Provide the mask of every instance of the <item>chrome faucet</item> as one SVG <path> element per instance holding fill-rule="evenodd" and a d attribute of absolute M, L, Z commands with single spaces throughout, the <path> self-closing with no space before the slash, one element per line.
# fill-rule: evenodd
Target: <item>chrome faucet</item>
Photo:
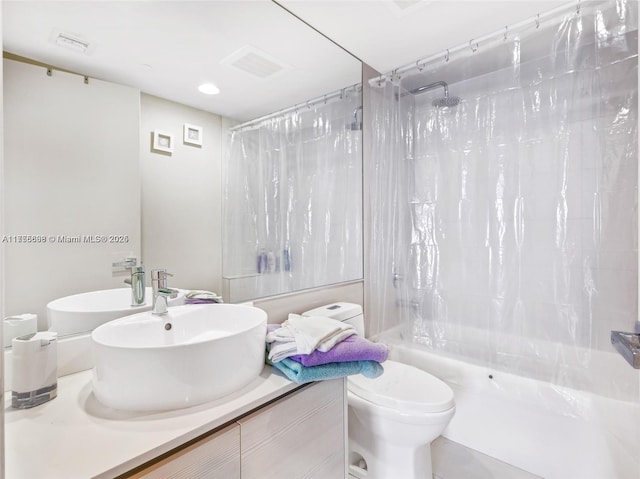
<path fill-rule="evenodd" d="M 136 258 L 127 258 L 122 262 L 112 263 L 112 267 L 122 267 L 130 271 L 130 277 L 123 281 L 131 286 L 131 306 L 137 306 L 145 304 L 145 292 L 146 288 L 145 279 L 145 274 L 144 265 L 136 266 L 137 262 Z"/>
<path fill-rule="evenodd" d="M 168 299 L 173 295 L 173 290 L 158 289 L 154 297 L 154 302 L 153 307 L 152 314 L 157 315 L 162 315 L 167 314 L 168 310 Z"/>
<path fill-rule="evenodd" d="M 178 290 L 172 289 L 167 287 L 167 276 L 174 276 L 166 271 L 165 269 L 152 270 L 153 309 L 151 313 L 158 315 L 162 315 L 167 313 L 168 299 L 176 298 L 178 294 Z"/>
<path fill-rule="evenodd" d="M 640 334 L 636 333 L 630 333 L 618 331 L 611 331 L 611 342 L 614 347 L 634 369 L 640 369 Z"/>

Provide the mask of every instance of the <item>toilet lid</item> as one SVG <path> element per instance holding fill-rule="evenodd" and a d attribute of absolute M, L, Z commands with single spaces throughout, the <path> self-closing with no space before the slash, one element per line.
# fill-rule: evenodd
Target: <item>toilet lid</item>
<path fill-rule="evenodd" d="M 351 392 L 375 404 L 395 409 L 401 412 L 414 413 L 432 413 L 446 411 L 454 406 L 454 400 L 453 391 L 446 383 L 426 372 L 412 366 L 389 360 L 383 363 L 384 373 L 376 379 L 367 378 L 361 375 L 350 376 L 348 380 L 348 387 Z"/>

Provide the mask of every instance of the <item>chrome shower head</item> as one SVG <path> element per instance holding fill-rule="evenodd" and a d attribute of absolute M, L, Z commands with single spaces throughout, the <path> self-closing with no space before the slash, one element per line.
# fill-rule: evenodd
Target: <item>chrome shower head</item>
<path fill-rule="evenodd" d="M 454 96 L 449 96 L 448 88 L 448 84 L 443 81 L 439 81 L 427 85 L 421 86 L 410 91 L 409 93 L 414 94 L 419 94 L 433 89 L 441 86 L 444 90 L 444 97 L 438 98 L 433 101 L 432 104 L 436 108 L 453 107 L 457 106 L 460 102 L 461 98 Z"/>
<path fill-rule="evenodd" d="M 456 107 L 460 103 L 461 99 L 456 96 L 450 96 L 446 95 L 446 96 L 436 99 L 432 101 L 432 105 L 437 108 L 452 107 Z"/>
<path fill-rule="evenodd" d="M 355 109 L 353 116 L 354 121 L 350 123 L 350 130 L 353 131 L 361 131 L 362 129 L 362 122 L 358 117 L 358 112 L 362 110 L 362 106 L 360 106 Z"/>

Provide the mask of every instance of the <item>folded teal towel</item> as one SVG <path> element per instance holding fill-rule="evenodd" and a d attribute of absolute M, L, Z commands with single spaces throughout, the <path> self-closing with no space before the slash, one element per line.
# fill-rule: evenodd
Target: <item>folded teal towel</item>
<path fill-rule="evenodd" d="M 330 363 L 309 367 L 305 367 L 300 363 L 288 358 L 286 358 L 274 364 L 267 360 L 267 363 L 276 368 L 292 381 L 300 384 L 315 381 L 332 379 L 356 374 L 360 374 L 370 378 L 375 378 L 383 374 L 384 370 L 382 366 L 377 362 L 368 360 L 356 361 L 351 361 L 336 363 Z"/>

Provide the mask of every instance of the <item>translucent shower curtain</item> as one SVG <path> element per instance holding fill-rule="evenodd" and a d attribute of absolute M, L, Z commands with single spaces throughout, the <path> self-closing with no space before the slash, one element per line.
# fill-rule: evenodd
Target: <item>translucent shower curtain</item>
<path fill-rule="evenodd" d="M 362 278 L 362 218 L 361 85 L 344 89 L 337 98 L 315 102 L 233 131 L 229 140 L 230 152 L 225 162 L 225 228 L 223 266 L 223 277 L 233 280 L 250 278 L 244 287 L 252 288 L 246 296 L 252 298 Z"/>
<path fill-rule="evenodd" d="M 593 351 L 610 351 L 610 330 L 633 331 L 637 315 L 637 215 L 638 109 L 637 2 L 617 1 L 585 4 L 555 18 L 548 18 L 493 38 L 420 65 L 406 73 L 390 75 L 373 83 L 371 107 L 374 121 L 373 160 L 366 172 L 373 209 L 370 223 L 372 264 L 367 307 L 374 332 L 401 324 L 407 339 L 433 350 L 494 368 L 619 398 L 638 400 L 639 389 L 637 374 L 624 381 L 595 377 L 592 366 Z M 450 95 L 462 99 L 457 106 L 437 107 L 432 104 L 445 90 L 436 86 L 423 93 L 411 94 L 412 89 L 446 80 Z"/>

